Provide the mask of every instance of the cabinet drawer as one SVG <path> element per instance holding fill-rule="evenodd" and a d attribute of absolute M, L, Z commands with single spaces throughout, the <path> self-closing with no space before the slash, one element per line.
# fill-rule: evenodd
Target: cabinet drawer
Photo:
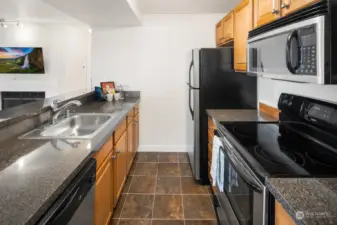
<path fill-rule="evenodd" d="M 209 130 L 208 131 L 208 142 L 209 144 L 213 144 L 214 133 L 214 129 L 213 131 Z"/>
<path fill-rule="evenodd" d="M 112 135 L 109 139 L 94 156 L 96 160 L 97 165 L 96 167 L 97 172 L 102 165 L 104 161 L 112 150 L 113 144 Z"/>
<path fill-rule="evenodd" d="M 114 133 L 114 145 L 116 145 L 116 144 L 119 140 L 123 134 L 126 130 L 127 125 L 126 123 L 126 119 L 123 119 L 123 120 L 118 126 Z"/>
<path fill-rule="evenodd" d="M 213 146 L 210 144 L 208 144 L 208 162 L 211 162 L 212 158 L 212 150 Z"/>
<path fill-rule="evenodd" d="M 133 116 L 136 116 L 139 112 L 139 104 L 137 104 L 133 109 Z"/>
<path fill-rule="evenodd" d="M 208 119 L 208 125 L 209 129 L 215 129 L 216 127 L 213 121 L 209 116 Z"/>

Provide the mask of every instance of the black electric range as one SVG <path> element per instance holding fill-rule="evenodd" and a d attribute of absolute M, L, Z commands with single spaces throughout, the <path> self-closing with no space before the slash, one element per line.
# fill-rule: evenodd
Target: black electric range
<path fill-rule="evenodd" d="M 260 121 L 241 122 L 237 121 L 216 122 L 217 128 L 215 135 L 221 144 L 217 146 L 219 154 L 217 159 L 221 168 L 217 174 L 216 192 L 214 194 L 214 206 L 216 210 L 219 224 L 244 225 L 270 225 L 274 219 L 269 217 L 273 211 L 274 203 L 273 199 L 265 185 L 265 179 L 272 177 L 337 177 L 337 104 L 330 103 L 308 98 L 286 94 L 282 94 L 279 100 L 278 107 L 280 111 L 278 122 L 269 123 Z"/>
<path fill-rule="evenodd" d="M 267 172 L 268 176 L 277 177 L 320 177 L 337 175 L 337 137 L 333 134 L 304 123 L 294 123 L 295 122 L 282 122 L 278 124 L 254 123 L 222 124 L 226 129 L 263 168 Z"/>

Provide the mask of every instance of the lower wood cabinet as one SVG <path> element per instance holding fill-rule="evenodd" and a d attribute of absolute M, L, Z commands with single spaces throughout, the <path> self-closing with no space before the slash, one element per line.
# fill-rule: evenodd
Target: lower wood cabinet
<path fill-rule="evenodd" d="M 138 113 L 135 117 L 133 125 L 133 156 L 135 156 L 135 155 L 138 150 L 139 146 L 139 115 Z"/>
<path fill-rule="evenodd" d="M 95 195 L 94 225 L 105 225 L 109 224 L 113 211 L 112 198 L 112 194 L 111 190 L 113 189 L 113 172 L 112 167 L 111 154 L 110 154 L 96 173 L 97 179 L 96 177 Z"/>
<path fill-rule="evenodd" d="M 275 201 L 275 225 L 296 225 L 290 216 L 285 210 L 282 206 L 278 201 Z"/>
<path fill-rule="evenodd" d="M 124 184 L 126 180 L 127 174 L 127 132 L 124 132 L 124 133 L 117 143 L 114 147 L 113 166 L 113 170 L 114 186 L 112 190 L 114 207 L 115 207 L 122 192 Z"/>
<path fill-rule="evenodd" d="M 95 192 L 94 225 L 109 225 L 113 213 L 113 209 L 115 208 L 120 197 L 127 177 L 139 144 L 139 113 L 138 105 L 129 111 L 128 118 L 121 121 L 111 136 L 101 148 L 94 156 L 97 163 Z"/>
<path fill-rule="evenodd" d="M 133 132 L 134 126 L 133 127 L 134 121 L 133 119 L 128 126 L 127 131 L 128 140 L 127 141 L 127 151 L 128 149 L 127 156 L 127 171 L 129 172 L 130 169 L 133 162 L 134 154 L 134 149 L 133 142 L 134 136 Z"/>

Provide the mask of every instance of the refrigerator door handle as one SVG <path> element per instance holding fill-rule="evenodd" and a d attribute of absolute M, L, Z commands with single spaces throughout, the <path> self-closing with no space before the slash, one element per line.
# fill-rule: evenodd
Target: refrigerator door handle
<path fill-rule="evenodd" d="M 191 86 L 189 84 L 189 108 L 192 118 L 193 121 L 194 119 L 194 114 L 191 104 L 191 94 L 192 90 L 193 90 Z"/>
<path fill-rule="evenodd" d="M 190 64 L 189 71 L 189 82 L 188 82 L 191 86 L 191 77 L 192 69 L 194 65 L 193 59 Z"/>

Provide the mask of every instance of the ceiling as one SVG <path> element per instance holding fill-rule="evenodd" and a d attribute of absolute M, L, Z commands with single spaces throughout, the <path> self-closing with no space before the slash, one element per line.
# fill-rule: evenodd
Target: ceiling
<path fill-rule="evenodd" d="M 23 22 L 44 23 L 58 23 L 77 24 L 81 23 L 81 22 L 73 18 L 41 0 L 0 0 L 0 19 L 13 20 L 22 20 Z"/>
<path fill-rule="evenodd" d="M 52 5 L 58 9 L 80 20 L 89 25 L 94 27 L 101 26 L 111 26 L 115 27 L 124 26 L 132 26 L 141 25 L 141 24 L 137 15 L 134 11 L 129 2 L 125 0 L 43 0 L 43 1 Z"/>
<path fill-rule="evenodd" d="M 234 6 L 238 4 L 241 0 L 139 0 L 139 10 L 144 14 L 190 14 L 213 13 L 225 13 L 231 10 Z"/>

